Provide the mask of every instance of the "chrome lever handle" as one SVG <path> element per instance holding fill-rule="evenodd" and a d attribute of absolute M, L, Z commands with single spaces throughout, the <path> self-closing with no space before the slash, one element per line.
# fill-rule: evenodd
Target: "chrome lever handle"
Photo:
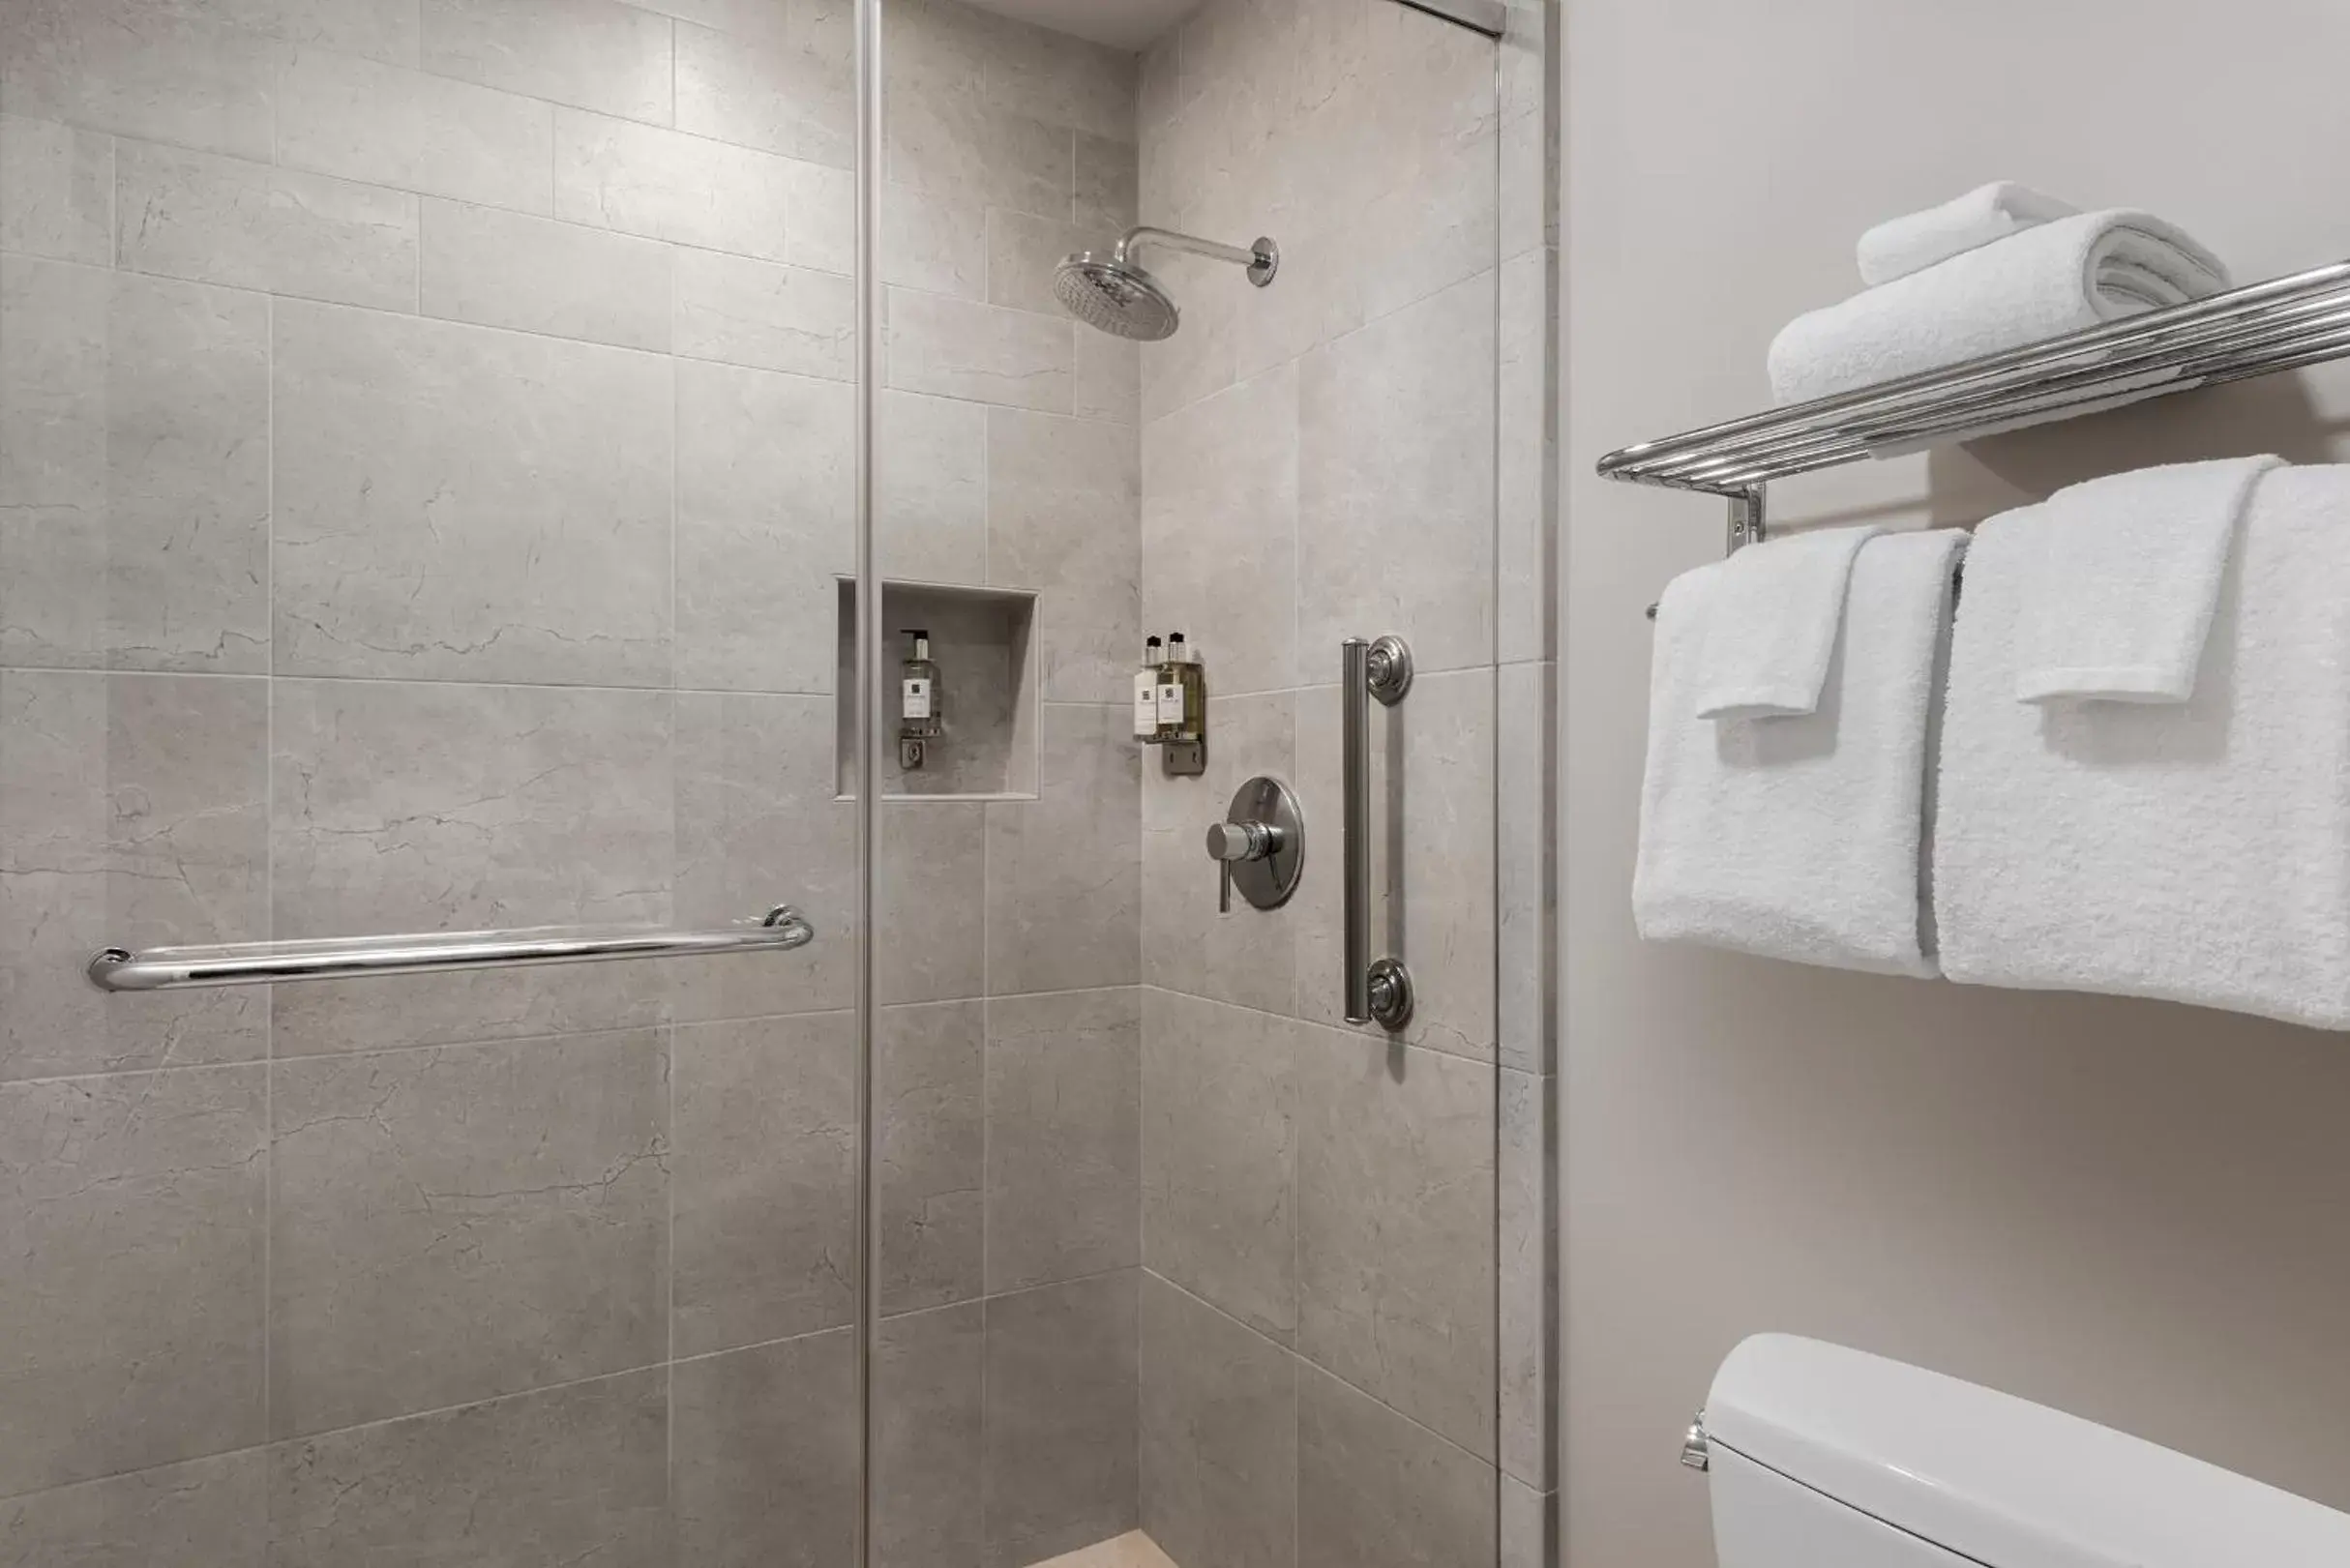
<path fill-rule="evenodd" d="M 1412 685 L 1413 666 L 1408 644 L 1390 634 L 1371 642 L 1353 636 L 1343 640 L 1341 669 L 1344 857 L 1344 995 L 1346 1020 L 1353 1024 L 1375 1021 L 1393 1032 L 1409 1021 L 1413 1004 L 1412 982 L 1405 964 L 1391 957 L 1369 960 L 1369 700 L 1374 696 L 1389 707 L 1400 701 Z"/>

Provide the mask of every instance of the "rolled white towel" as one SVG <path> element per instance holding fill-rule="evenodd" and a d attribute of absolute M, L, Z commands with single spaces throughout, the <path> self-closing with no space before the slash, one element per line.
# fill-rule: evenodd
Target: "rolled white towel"
<path fill-rule="evenodd" d="M 1993 181 L 1934 207 L 1886 221 L 1863 232 L 1856 248 L 1859 274 L 1865 285 L 1879 286 L 2024 229 L 2078 214 L 2079 207 L 2017 182 Z"/>
<path fill-rule="evenodd" d="M 2117 210 L 2078 215 L 2031 227 L 1791 321 L 1770 345 L 1769 368 L 1774 398 L 1781 404 L 1806 401 L 2034 343 L 2118 318 L 2208 296 L 2231 286 L 2223 263 L 2182 230 L 2144 212 Z"/>

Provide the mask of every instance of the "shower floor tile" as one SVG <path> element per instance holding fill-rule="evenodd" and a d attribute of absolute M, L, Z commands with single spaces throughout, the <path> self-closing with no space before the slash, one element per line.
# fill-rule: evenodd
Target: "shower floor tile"
<path fill-rule="evenodd" d="M 1033 1564 L 1030 1568 L 1176 1568 L 1175 1564 L 1143 1531 L 1138 1530 L 1075 1552 Z"/>

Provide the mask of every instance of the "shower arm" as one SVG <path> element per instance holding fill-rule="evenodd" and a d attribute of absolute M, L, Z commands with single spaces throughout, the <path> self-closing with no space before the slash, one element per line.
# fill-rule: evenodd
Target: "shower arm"
<path fill-rule="evenodd" d="M 1268 241 L 1260 240 L 1254 248 L 1234 247 L 1186 234 L 1146 225 L 1139 225 L 1127 231 L 1116 244 L 1113 255 L 1114 263 L 1126 265 L 1133 252 L 1150 245 L 1188 252 L 1255 269 L 1269 269 L 1278 259 Z"/>

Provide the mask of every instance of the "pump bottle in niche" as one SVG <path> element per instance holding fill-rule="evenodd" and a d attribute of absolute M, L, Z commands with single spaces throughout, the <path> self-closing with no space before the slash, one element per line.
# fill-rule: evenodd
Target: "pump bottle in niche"
<path fill-rule="evenodd" d="M 1163 746 L 1163 771 L 1175 776 L 1195 776 L 1205 772 L 1205 695 L 1204 668 L 1181 632 L 1170 633 L 1165 661 L 1159 667 L 1158 694 L 1158 742 Z"/>
<path fill-rule="evenodd" d="M 930 655 L 929 635 L 926 629 L 904 629 L 903 634 L 910 639 L 908 654 L 902 666 L 899 739 L 902 768 L 908 771 L 924 768 L 928 742 L 942 733 L 942 697 L 937 669 Z"/>
<path fill-rule="evenodd" d="M 1154 634 L 1146 638 L 1144 659 L 1134 677 L 1134 706 L 1133 723 L 1135 739 L 1154 745 L 1159 739 L 1158 686 L 1163 645 L 1162 638 Z"/>

